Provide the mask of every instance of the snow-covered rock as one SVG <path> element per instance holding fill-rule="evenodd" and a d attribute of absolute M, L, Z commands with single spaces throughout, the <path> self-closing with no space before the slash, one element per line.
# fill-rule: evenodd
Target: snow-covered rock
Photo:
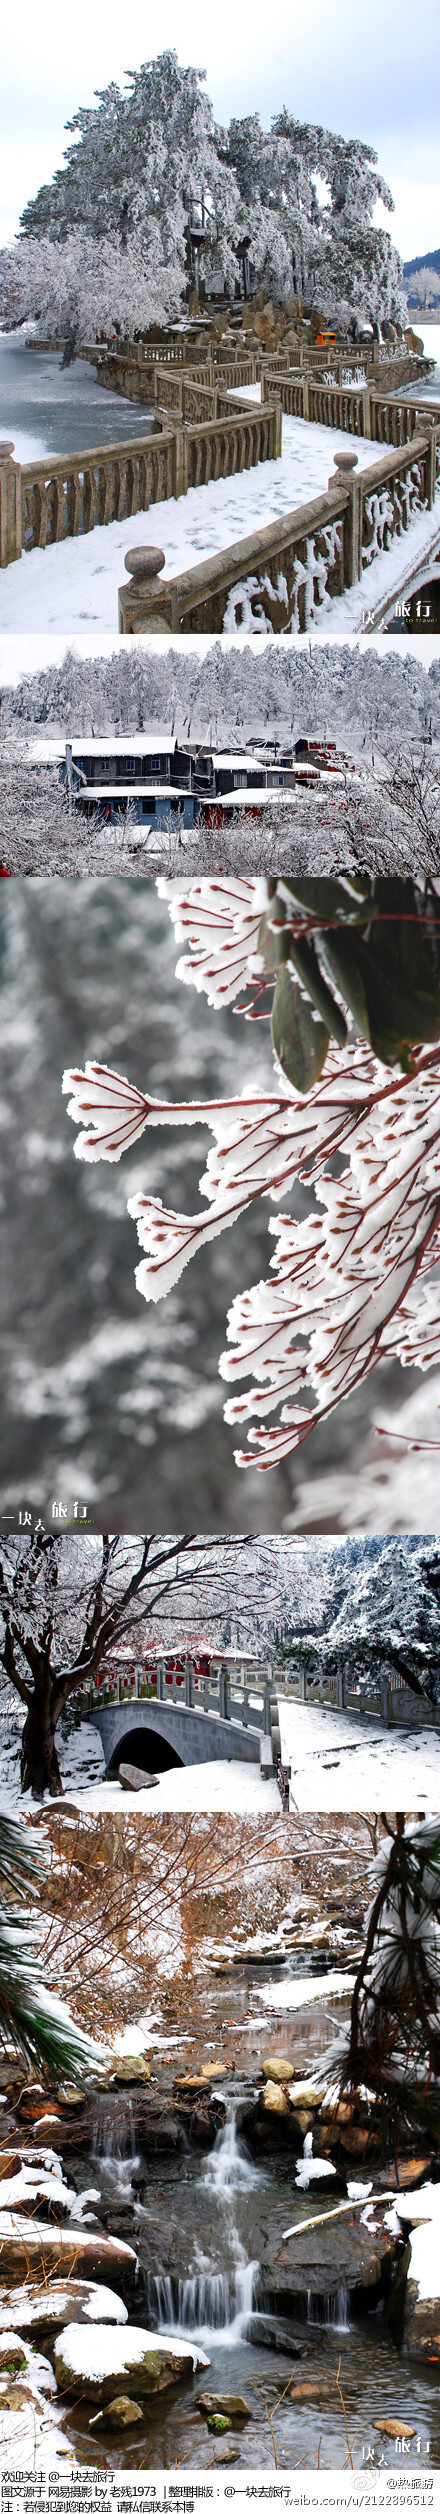
<path fill-rule="evenodd" d="M 424 2359 L 440 2368 L 440 2184 L 427 2183 L 416 2193 L 397 2196 L 396 2214 L 404 2232 L 409 2234 L 411 2253 L 406 2290 L 404 2320 L 404 2351 L 412 2357 Z"/>
<path fill-rule="evenodd" d="M 161 2338 L 155 2333 L 142 2328 L 113 2329 L 96 2326 L 93 2331 L 72 2323 L 56 2339 L 54 2354 L 55 2374 L 59 2390 L 66 2392 L 79 2389 L 84 2398 L 93 2399 L 100 2405 L 111 2399 L 117 2385 L 128 2395 L 149 2395 L 164 2391 L 210 2362 L 196 2343 Z"/>
<path fill-rule="evenodd" d="M 53 2280 L 49 2283 L 36 2284 L 31 2282 L 14 2289 L 13 2298 L 14 2331 L 20 2335 L 20 2344 L 28 2338 L 35 2344 L 40 2339 L 48 2340 L 72 2322 L 82 2325 L 94 2323 L 124 2325 L 127 2320 L 127 2308 L 123 2301 L 110 2287 L 90 2281 L 70 2277 L 63 2280 Z M 11 2303 L 5 2288 L 0 2293 L 0 2354 L 3 2353 L 4 2333 L 10 2335 Z"/>
<path fill-rule="evenodd" d="M 131 2292 L 133 2287 L 136 2269 L 136 2254 L 132 2247 L 116 2237 L 103 2237 L 100 2232 L 83 2231 L 79 2228 L 59 2227 L 50 2222 L 39 2221 L 16 2210 L 0 2209 L 0 2245 L 2 2270 L 5 2280 L 21 2285 L 26 2275 L 39 2279 L 52 2270 L 68 2276 L 70 2266 L 75 2271 L 83 2269 L 84 2275 L 92 2281 L 115 2277 Z"/>

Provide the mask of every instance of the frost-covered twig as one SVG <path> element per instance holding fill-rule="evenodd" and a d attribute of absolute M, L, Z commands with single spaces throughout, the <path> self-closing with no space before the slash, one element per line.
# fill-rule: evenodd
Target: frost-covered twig
<path fill-rule="evenodd" d="M 139 1192 L 128 1201 L 144 1254 L 135 1276 L 144 1298 L 157 1301 L 176 1284 L 190 1256 L 264 1194 L 278 1203 L 298 1180 L 314 1190 L 314 1206 L 301 1223 L 285 1211 L 269 1224 L 277 1245 L 270 1277 L 235 1299 L 228 1317 L 228 1350 L 221 1356 L 220 1373 L 234 1391 L 224 1411 L 231 1424 L 249 1422 L 248 1449 L 237 1453 L 237 1464 L 269 1468 L 297 1447 L 384 1358 L 426 1370 L 440 1359 L 440 1289 L 423 1280 L 440 1262 L 440 1007 L 437 897 L 431 886 L 422 895 L 413 884 L 248 881 L 238 878 L 194 885 L 186 898 L 176 882 L 159 882 L 180 936 L 190 947 L 177 972 L 217 1009 L 245 992 L 244 1011 L 254 1019 L 269 992 L 276 1059 L 274 1091 L 248 1088 L 239 1100 L 181 1104 L 155 1101 L 97 1062 L 64 1075 L 70 1115 L 82 1125 L 75 1149 L 80 1158 L 117 1160 L 148 1126 L 206 1124 L 214 1140 L 200 1185 L 209 1209 L 188 1215 L 165 1209 L 160 1199 Z M 238 1380 L 250 1376 L 259 1382 L 253 1394 L 234 1394 Z M 268 1429 L 267 1415 L 279 1409 L 276 1425 Z"/>

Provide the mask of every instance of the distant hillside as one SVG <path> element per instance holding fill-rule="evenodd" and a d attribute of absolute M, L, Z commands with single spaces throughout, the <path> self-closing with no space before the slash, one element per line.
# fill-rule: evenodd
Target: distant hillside
<path fill-rule="evenodd" d="M 432 251 L 428 251 L 424 254 L 404 262 L 403 266 L 404 278 L 408 279 L 416 274 L 419 270 L 427 268 L 429 269 L 434 268 L 440 273 L 440 246 Z"/>

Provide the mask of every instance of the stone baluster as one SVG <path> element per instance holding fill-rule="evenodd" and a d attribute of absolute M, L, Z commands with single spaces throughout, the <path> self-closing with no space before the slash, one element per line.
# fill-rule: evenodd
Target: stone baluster
<path fill-rule="evenodd" d="M 165 553 L 156 547 L 133 548 L 127 552 L 124 563 L 131 582 L 119 589 L 118 602 L 118 624 L 120 633 L 134 633 L 146 626 L 151 633 L 165 632 L 169 625 L 166 608 L 159 614 L 154 607 L 158 592 L 157 579 L 165 565 Z"/>
<path fill-rule="evenodd" d="M 176 498 L 187 493 L 189 482 L 189 449 L 187 432 L 184 426 L 175 424 L 173 436 L 172 457 L 172 472 L 173 494 Z"/>
<path fill-rule="evenodd" d="M 427 426 L 427 434 L 429 432 L 429 440 L 427 454 L 425 460 L 425 478 L 426 500 L 428 510 L 432 509 L 435 500 L 437 487 L 436 462 L 438 435 L 438 430 L 433 419 L 429 415 Z"/>
<path fill-rule="evenodd" d="M 371 440 L 372 436 L 371 387 L 367 384 L 362 390 L 362 433 L 366 439 Z"/>
<path fill-rule="evenodd" d="M 353 475 L 358 462 L 358 456 L 338 449 L 335 458 L 336 469 L 328 481 L 328 488 L 332 489 L 337 486 L 349 491 L 349 502 L 344 521 L 344 581 L 347 586 L 356 584 L 362 578 L 362 492 L 361 483 L 354 480 Z"/>
<path fill-rule="evenodd" d="M 0 565 L 4 567 L 22 556 L 22 510 L 21 465 L 11 459 L 15 450 L 13 441 L 5 440 L 0 443 Z"/>

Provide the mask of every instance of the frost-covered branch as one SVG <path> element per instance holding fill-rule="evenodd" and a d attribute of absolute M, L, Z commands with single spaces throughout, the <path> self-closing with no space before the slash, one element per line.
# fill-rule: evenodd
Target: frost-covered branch
<path fill-rule="evenodd" d="M 299 1222 L 284 1210 L 268 1227 L 277 1244 L 269 1278 L 236 1297 L 228 1317 L 228 1350 L 221 1356 L 220 1373 L 234 1391 L 224 1411 L 231 1424 L 250 1422 L 248 1449 L 237 1453 L 237 1463 L 266 1469 L 295 1449 L 384 1358 L 426 1370 L 440 1360 L 440 1289 L 433 1276 L 440 1260 L 440 997 L 437 893 L 432 885 L 373 882 L 236 881 L 195 884 L 185 899 L 177 883 L 158 883 L 189 956 L 178 963 L 178 974 L 218 1008 L 245 992 L 238 1009 L 254 1020 L 269 1002 L 276 1059 L 274 1092 L 247 1089 L 240 1099 L 183 1104 L 154 1101 L 121 1076 L 94 1062 L 64 1075 L 70 1114 L 82 1127 L 74 1150 L 84 1161 L 115 1160 L 150 1126 L 205 1124 L 214 1140 L 200 1185 L 209 1211 L 186 1215 L 165 1209 L 160 1199 L 139 1192 L 128 1201 L 144 1254 L 135 1274 L 145 1299 L 157 1301 L 176 1284 L 191 1255 L 229 1226 L 250 1204 L 265 1194 L 278 1204 L 298 1181 L 315 1192 L 307 1218 Z M 238 1380 L 251 1377 L 258 1383 L 252 1394 L 235 1394 Z"/>

